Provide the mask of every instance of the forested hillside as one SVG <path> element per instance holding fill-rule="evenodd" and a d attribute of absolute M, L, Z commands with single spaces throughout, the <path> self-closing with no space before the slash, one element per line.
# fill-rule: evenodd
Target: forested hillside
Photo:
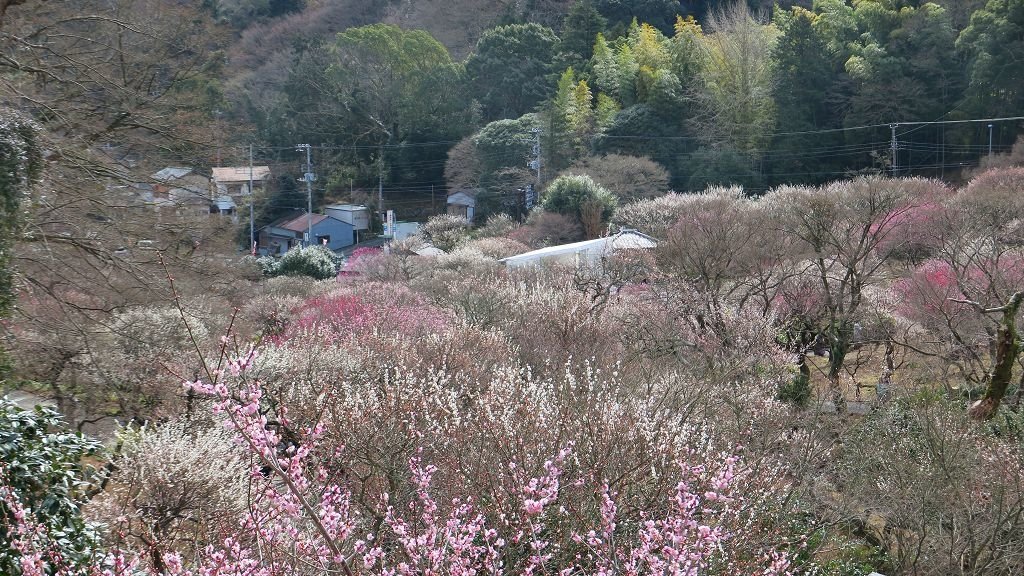
<path fill-rule="evenodd" d="M 1024 572 L 1024 342 L 1024 0 L 817 0 L 809 1 L 615 0 L 0 0 L 0 393 L 0 575 L 33 576 L 824 575 L 1015 576 Z M 414 222 L 410 236 L 382 232 L 377 207 Z"/>
<path fill-rule="evenodd" d="M 580 161 L 609 154 L 645 157 L 667 170 L 674 190 L 699 190 L 710 184 L 738 184 L 755 194 L 786 182 L 819 183 L 859 173 L 931 176 L 956 180 L 990 152 L 1007 151 L 1018 135 L 1019 120 L 963 121 L 1018 116 L 1022 105 L 1021 74 L 1014 54 L 1020 50 L 1020 19 L 1012 2 L 921 2 L 821 0 L 817 2 L 747 3 L 654 1 L 377 3 L 340 1 L 290 4 L 292 12 L 278 15 L 252 7 L 242 16 L 221 5 L 220 16 L 234 26 L 238 38 L 226 52 L 223 113 L 255 129 L 236 143 L 263 145 L 266 161 L 292 160 L 291 147 L 306 140 L 320 146 L 317 162 L 328 176 L 321 189 L 328 198 L 348 196 L 350 188 L 372 190 L 383 180 L 394 208 L 412 218 L 425 218 L 429 195 L 472 187 L 493 204 L 509 205 L 524 185 L 537 179 L 528 172 L 533 127 L 541 130 L 542 181 Z M 338 31 L 375 22 L 426 32 L 438 45 L 422 50 L 426 35 L 414 40 L 380 28 L 334 36 Z M 375 76 L 378 65 L 414 74 L 417 79 L 390 77 L 403 84 L 403 93 L 381 98 L 384 80 Z M 444 172 L 451 156 L 456 164 L 479 166 L 473 174 Z M 503 131 L 505 142 L 490 141 L 495 130 Z"/>

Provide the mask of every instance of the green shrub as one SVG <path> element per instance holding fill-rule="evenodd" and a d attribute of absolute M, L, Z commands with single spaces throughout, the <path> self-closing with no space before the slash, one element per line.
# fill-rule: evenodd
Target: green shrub
<path fill-rule="evenodd" d="M 13 518 L 12 501 L 32 516 L 26 523 L 28 527 L 41 529 L 35 540 L 43 555 L 42 560 L 52 565 L 59 563 L 71 573 L 84 573 L 86 565 L 91 561 L 99 543 L 97 527 L 83 519 L 79 504 L 85 499 L 90 469 L 82 463 L 84 458 L 95 455 L 100 447 L 99 443 L 86 438 L 82 434 L 67 431 L 59 414 L 53 408 L 39 407 L 31 411 L 20 409 L 5 397 L 0 397 L 0 483 L 11 500 L 0 502 L 0 574 L 22 574 L 21 558 L 24 551 L 18 550 L 9 532 L 18 522 Z M 59 550 L 59 558 L 53 555 Z"/>
<path fill-rule="evenodd" d="M 810 399 L 811 392 L 810 375 L 807 371 L 797 371 L 790 380 L 784 383 L 779 387 L 778 394 L 778 398 L 783 401 L 790 402 L 802 407 L 807 405 Z"/>
<path fill-rule="evenodd" d="M 615 210 L 617 203 L 615 196 L 588 176 L 568 174 L 556 178 L 545 191 L 542 201 L 544 210 L 575 218 L 583 227 L 585 235 L 590 238 L 597 237 L 602 227 L 609 222 Z"/>

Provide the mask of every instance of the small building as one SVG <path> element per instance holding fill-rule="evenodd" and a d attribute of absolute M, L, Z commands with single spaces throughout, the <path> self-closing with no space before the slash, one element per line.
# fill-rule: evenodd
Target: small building
<path fill-rule="evenodd" d="M 303 212 L 284 217 L 260 229 L 258 236 L 258 245 L 259 253 L 265 255 L 282 255 L 295 246 L 302 245 L 311 222 L 307 213 Z M 333 252 L 354 244 L 352 225 L 327 215 L 312 214 L 312 243 L 323 245 Z"/>
<path fill-rule="evenodd" d="M 469 189 L 465 189 L 448 195 L 447 200 L 447 214 L 463 217 L 472 222 L 475 216 L 476 200 L 476 190 Z"/>
<path fill-rule="evenodd" d="M 210 203 L 209 210 L 211 214 L 215 214 L 237 216 L 237 206 L 234 201 L 230 196 L 224 195 L 216 198 Z"/>
<path fill-rule="evenodd" d="M 153 183 L 147 186 L 148 190 L 144 198 L 158 208 L 173 208 L 177 210 L 183 209 L 198 215 L 213 212 L 211 204 L 211 198 L 208 192 L 210 184 L 209 179 L 197 173 L 190 167 L 166 167 L 151 175 Z"/>
<path fill-rule="evenodd" d="M 212 168 L 212 184 L 211 197 L 230 196 L 236 199 L 251 195 L 254 190 L 262 190 L 271 176 L 270 168 L 266 166 L 253 166 L 252 168 L 246 167 L 218 167 Z M 249 189 L 250 178 L 253 184 L 253 190 Z"/>
<path fill-rule="evenodd" d="M 352 225 L 354 229 L 360 231 L 369 229 L 370 225 L 370 211 L 368 207 L 363 205 L 343 204 L 334 204 L 323 207 L 325 214 Z"/>
<path fill-rule="evenodd" d="M 171 183 L 177 181 L 179 181 L 192 174 L 193 169 L 189 167 L 166 167 L 153 174 L 152 177 L 155 181 L 163 183 Z"/>
<path fill-rule="evenodd" d="M 391 238 L 396 241 L 400 241 L 419 233 L 420 227 L 420 223 L 416 222 L 400 221 L 395 222 L 393 232 Z"/>
<path fill-rule="evenodd" d="M 343 204 L 334 204 L 323 207 L 325 214 L 353 226 L 353 242 L 358 243 L 360 239 L 360 232 L 369 230 L 370 226 L 370 211 L 368 207 L 363 205 Z"/>
<path fill-rule="evenodd" d="M 270 168 L 265 166 L 246 167 L 218 167 L 212 168 L 212 177 L 209 184 L 211 200 L 208 211 L 212 214 L 231 215 L 236 217 L 240 207 L 247 207 L 251 201 L 251 197 L 254 191 L 261 191 L 265 189 L 266 182 L 270 176 Z M 250 176 L 252 183 L 252 190 L 250 190 Z"/>
<path fill-rule="evenodd" d="M 616 234 L 607 237 L 568 244 L 548 247 L 499 260 L 511 268 L 515 268 L 551 264 L 570 265 L 583 268 L 599 266 L 602 260 L 622 250 L 653 249 L 658 245 L 654 238 L 630 229 L 626 229 Z"/>

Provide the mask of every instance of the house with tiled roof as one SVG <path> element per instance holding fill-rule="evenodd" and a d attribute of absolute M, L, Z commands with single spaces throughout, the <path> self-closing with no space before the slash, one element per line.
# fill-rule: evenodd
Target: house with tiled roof
<path fill-rule="evenodd" d="M 253 166 L 252 168 L 246 167 L 218 167 L 212 168 L 212 182 L 216 189 L 216 193 L 221 195 L 244 196 L 249 195 L 250 170 L 254 189 L 261 189 L 270 177 L 271 173 L 269 166 Z"/>
<path fill-rule="evenodd" d="M 265 190 L 266 184 L 271 175 L 270 168 L 265 166 L 242 167 L 213 167 L 210 182 L 210 194 L 212 201 L 211 212 L 218 211 L 222 213 L 233 214 L 240 207 L 247 206 L 253 193 L 259 193 Z M 250 180 L 252 184 L 250 189 Z"/>
<path fill-rule="evenodd" d="M 447 196 L 447 213 L 453 215 L 465 218 L 472 222 L 475 217 L 477 189 L 462 189 L 451 193 Z"/>
<path fill-rule="evenodd" d="M 258 247 L 259 254 L 268 255 L 282 255 L 292 248 L 300 245 L 315 244 L 322 245 L 333 251 L 339 250 L 353 244 L 353 225 L 333 217 L 321 214 L 311 214 L 304 212 L 294 212 L 258 230 Z M 307 232 L 312 231 L 311 238 L 307 238 Z"/>

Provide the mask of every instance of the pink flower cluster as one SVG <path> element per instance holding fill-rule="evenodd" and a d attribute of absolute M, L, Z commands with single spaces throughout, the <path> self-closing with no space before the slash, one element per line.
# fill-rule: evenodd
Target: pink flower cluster
<path fill-rule="evenodd" d="M 907 318 L 927 324 L 937 316 L 943 319 L 958 319 L 962 321 L 964 315 L 972 315 L 969 305 L 956 301 L 961 300 L 977 301 L 984 306 L 998 306 L 1014 291 L 1024 284 L 1024 259 L 1010 254 L 998 259 L 979 259 L 963 266 L 956 267 L 948 261 L 936 259 L 928 260 L 915 269 L 911 275 L 894 283 L 893 290 L 899 304 L 897 312 Z"/>
<path fill-rule="evenodd" d="M 437 332 L 448 324 L 447 315 L 423 301 L 417 294 L 399 294 L 394 298 L 360 295 L 343 290 L 328 295 L 310 299 L 298 307 L 293 313 L 294 319 L 287 328 L 283 340 L 306 337 L 313 332 L 335 339 L 342 339 L 362 335 L 375 330 L 413 336 Z"/>
<path fill-rule="evenodd" d="M 464 502 L 454 501 L 446 518 L 440 517 L 438 504 L 431 495 L 429 490 L 436 467 L 423 464 L 418 456 L 410 459 L 409 466 L 417 497 L 409 506 L 410 517 L 406 518 L 393 506 L 387 505 L 385 524 L 391 532 L 390 536 L 402 552 L 397 561 L 388 553 L 383 544 L 384 538 L 376 538 L 371 534 L 355 543 L 355 551 L 362 556 L 362 567 L 366 572 L 388 576 L 413 576 L 421 574 L 449 574 L 453 576 L 473 576 L 477 574 L 500 574 L 502 569 L 501 554 L 505 542 L 494 529 L 487 527 L 485 517 L 476 510 L 470 498 Z"/>
<path fill-rule="evenodd" d="M 4 483 L 0 487 L 0 500 L 6 509 L 8 523 L 5 529 L 7 536 L 10 540 L 10 547 L 19 554 L 20 565 L 24 576 L 43 576 L 48 573 L 48 557 L 50 552 L 59 552 L 48 539 L 45 527 L 36 522 L 31 512 L 23 506 L 13 488 Z M 59 558 L 49 558 L 54 566 L 60 566 Z M 57 574 L 67 574 L 66 569 L 58 568 Z"/>

